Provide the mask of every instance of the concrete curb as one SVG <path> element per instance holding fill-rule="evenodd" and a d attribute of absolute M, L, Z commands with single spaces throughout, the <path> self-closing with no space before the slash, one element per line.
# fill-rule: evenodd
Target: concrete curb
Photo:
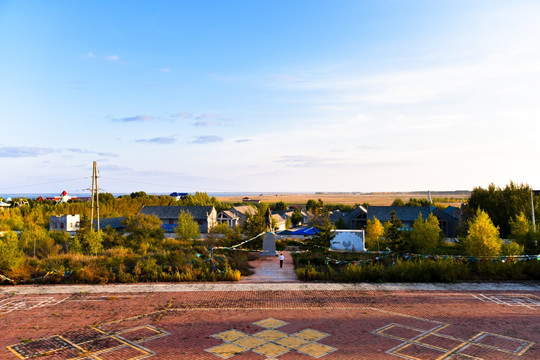
<path fill-rule="evenodd" d="M 0 295 L 56 294 L 99 293 L 147 293 L 172 292 L 241 291 L 540 291 L 540 282 L 522 283 L 511 283 L 507 282 L 497 283 L 459 283 L 455 284 L 437 283 L 396 283 L 374 284 L 369 283 L 351 284 L 329 283 L 239 283 L 223 282 L 225 283 L 151 283 L 129 284 L 89 285 L 32 285 L 0 286 Z"/>

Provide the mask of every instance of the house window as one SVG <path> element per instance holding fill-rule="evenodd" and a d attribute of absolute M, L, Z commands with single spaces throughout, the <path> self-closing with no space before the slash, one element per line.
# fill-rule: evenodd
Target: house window
<path fill-rule="evenodd" d="M 174 221 L 175 220 L 170 220 L 167 222 L 171 225 L 173 225 Z"/>
<path fill-rule="evenodd" d="M 62 222 L 60 225 L 61 230 L 62 229 L 64 229 L 64 225 Z"/>

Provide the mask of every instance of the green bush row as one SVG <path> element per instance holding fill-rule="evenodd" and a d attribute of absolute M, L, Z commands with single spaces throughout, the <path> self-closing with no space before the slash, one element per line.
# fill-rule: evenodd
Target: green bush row
<path fill-rule="evenodd" d="M 348 264 L 339 265 L 321 264 L 320 259 L 315 258 L 316 262 L 297 266 L 296 272 L 300 280 L 309 281 L 363 282 L 447 282 L 488 280 L 492 281 L 511 280 L 538 280 L 540 276 L 540 261 L 534 260 L 500 262 L 502 261 L 469 261 L 461 259 L 414 259 L 406 260 L 398 259 L 394 263 L 384 260 L 360 265 Z"/>
<path fill-rule="evenodd" d="M 6 273 L 8 277 L 18 283 L 97 283 L 102 284 L 113 283 L 158 282 L 176 282 L 217 281 L 240 281 L 241 272 L 249 272 L 247 254 L 235 253 L 230 256 L 223 254 L 214 254 L 214 259 L 218 272 L 215 268 L 207 255 L 199 257 L 196 251 L 190 249 L 168 251 L 142 256 L 134 253 L 128 249 L 117 248 L 105 251 L 102 255 L 94 256 L 75 254 L 64 254 L 42 259 L 29 259 L 22 265 Z"/>

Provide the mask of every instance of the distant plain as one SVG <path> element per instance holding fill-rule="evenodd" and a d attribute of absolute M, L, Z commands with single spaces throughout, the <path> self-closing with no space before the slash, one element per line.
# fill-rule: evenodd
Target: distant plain
<path fill-rule="evenodd" d="M 257 199 L 263 202 L 274 203 L 279 201 L 283 201 L 289 205 L 305 205 L 310 198 L 316 200 L 320 199 L 327 204 L 340 204 L 351 205 L 367 203 L 373 206 L 386 206 L 391 205 L 396 198 L 399 198 L 406 202 L 411 198 L 423 199 L 427 198 L 427 192 L 379 192 L 377 193 L 315 193 L 307 194 L 273 193 L 275 194 L 266 193 L 256 196 L 249 195 L 249 199 Z M 469 191 L 449 191 L 447 192 L 439 191 L 431 194 L 432 198 L 436 204 L 459 206 L 469 198 Z M 216 198 L 222 202 L 241 203 L 243 196 L 233 195 L 217 195 Z M 444 201 L 436 201 L 440 199 L 447 199 Z"/>

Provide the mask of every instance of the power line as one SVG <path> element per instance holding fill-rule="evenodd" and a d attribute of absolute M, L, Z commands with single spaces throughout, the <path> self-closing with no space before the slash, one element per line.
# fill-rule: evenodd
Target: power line
<path fill-rule="evenodd" d="M 46 182 L 42 183 L 32 184 L 20 185 L 16 186 L 2 187 L 3 190 L 6 190 L 20 188 L 37 186 L 54 184 L 61 183 L 65 183 L 70 181 L 81 180 L 85 180 L 89 178 L 87 177 L 83 177 L 85 178 L 65 179 L 57 181 Z"/>
<path fill-rule="evenodd" d="M 107 177 L 100 176 L 100 178 L 108 180 L 114 180 L 123 182 L 127 182 L 137 184 L 144 185 L 161 186 L 166 187 L 170 189 L 172 188 L 173 189 L 178 187 L 178 185 L 167 184 L 163 184 L 147 182 L 128 180 L 115 178 Z M 231 190 L 229 190 L 217 189 L 207 188 L 207 190 L 218 192 L 226 192 Z M 182 188 L 186 189 L 197 190 L 201 188 L 186 186 L 181 186 Z"/>

